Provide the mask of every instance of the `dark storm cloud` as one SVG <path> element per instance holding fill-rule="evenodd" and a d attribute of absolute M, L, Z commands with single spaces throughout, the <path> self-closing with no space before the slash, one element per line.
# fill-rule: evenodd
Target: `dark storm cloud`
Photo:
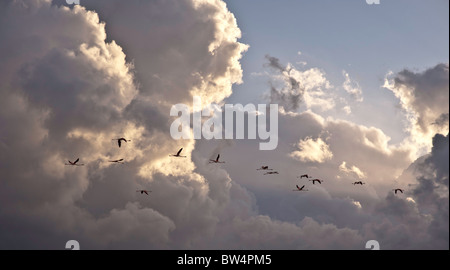
<path fill-rule="evenodd" d="M 405 189 L 405 196 L 409 196 L 413 200 L 405 200 L 402 196 L 394 195 L 394 193 L 389 193 L 385 200 L 379 203 L 375 212 L 381 217 L 385 218 L 384 225 L 381 225 L 378 220 L 367 226 L 366 229 L 375 230 L 381 242 L 382 240 L 388 249 L 448 249 L 449 245 L 449 200 L 448 196 L 449 156 L 449 144 L 448 135 L 444 136 L 437 133 L 433 139 L 433 147 L 431 153 L 412 165 L 417 174 L 416 178 L 417 184 L 411 186 Z M 379 231 L 379 225 L 384 227 L 383 231 Z"/>
<path fill-rule="evenodd" d="M 433 124 L 436 125 L 440 127 L 444 127 L 449 125 L 449 113 L 442 113 L 436 120 Z"/>

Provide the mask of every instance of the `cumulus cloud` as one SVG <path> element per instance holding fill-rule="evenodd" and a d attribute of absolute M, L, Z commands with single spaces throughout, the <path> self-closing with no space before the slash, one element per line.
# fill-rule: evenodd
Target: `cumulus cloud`
<path fill-rule="evenodd" d="M 184 161 L 171 159 L 167 156 L 182 147 L 190 157 L 195 141 L 177 142 L 166 136 L 170 120 L 166 105 L 191 100 L 192 95 L 201 95 L 212 101 L 220 102 L 231 93 L 231 85 L 241 81 L 240 56 L 248 47 L 236 41 L 241 35 L 233 16 L 222 1 L 129 2 L 125 5 L 120 1 L 90 1 L 87 7 L 55 5 L 50 1 L 22 1 L 2 1 L 0 34 L 6 39 L 1 45 L 1 88 L 0 125 L 9 128 L 0 130 L 2 140 L 0 193 L 3 206 L 0 211 L 2 248 L 54 248 L 63 245 L 68 238 L 76 238 L 87 248 L 187 248 L 196 246 L 203 237 L 212 236 L 230 189 L 230 177 L 207 179 L 202 175 L 193 172 L 197 167 L 190 158 Z M 64 166 L 64 162 L 78 158 L 86 166 L 80 167 Z M 39 230 L 41 239 L 31 241 L 21 237 Z M 113 139 L 123 136 L 132 140 L 119 148 Z M 153 189 L 150 197 L 140 196 L 135 189 Z M 131 14 L 125 26 L 137 31 L 123 31 L 123 13 Z M 123 158 L 126 164 L 111 164 L 108 160 Z M 143 20 L 159 21 L 141 28 Z M 17 227 L 22 222 L 31 225 Z M 166 203 L 168 197 L 176 199 Z M 175 36 L 180 42 L 172 42 Z"/>
<path fill-rule="evenodd" d="M 407 180 L 415 183 L 407 187 L 405 196 L 399 196 L 389 193 L 385 200 L 379 202 L 375 209 L 376 216 L 384 218 L 366 225 L 367 232 L 376 234 L 385 244 L 387 249 L 448 249 L 449 245 L 449 235 L 448 231 L 449 221 L 448 216 L 449 212 L 448 207 L 449 203 L 448 196 L 448 163 L 449 159 L 448 150 L 448 136 L 437 134 L 433 139 L 433 145 L 431 153 L 426 155 L 412 164 L 408 170 L 415 173 L 402 176 L 410 179 Z"/>
<path fill-rule="evenodd" d="M 270 217 L 261 215 L 250 218 L 244 221 L 239 219 L 235 219 L 234 224 L 239 238 L 243 239 L 246 244 L 245 249 L 259 249 L 257 248 L 269 249 L 357 249 L 360 245 L 363 239 L 356 230 L 352 230 L 347 228 L 338 228 L 332 224 L 320 224 L 313 219 L 306 217 L 297 225 L 287 222 L 273 221 Z"/>
<path fill-rule="evenodd" d="M 421 72 L 415 72 L 405 69 L 397 73 L 392 72 L 388 73 L 385 80 L 384 87 L 392 91 L 399 100 L 401 107 L 405 110 L 408 120 L 408 124 L 407 128 L 411 135 L 410 141 L 419 147 L 417 155 L 421 155 L 429 151 L 431 147 L 431 140 L 436 133 L 448 133 L 448 125 L 449 101 L 449 69 L 448 64 L 439 64 Z"/>
<path fill-rule="evenodd" d="M 231 95 L 233 84 L 242 82 L 242 70 L 239 61 L 249 46 L 237 41 L 242 35 L 234 16 L 227 8 L 223 1 L 198 0 L 194 1 L 184 0 L 177 3 L 169 2 L 142 1 L 137 4 L 128 4 L 121 1 L 97 0 L 83 3 L 87 9 L 91 9 L 98 13 L 101 19 L 107 22 L 106 26 L 109 38 L 115 40 L 123 47 L 129 61 L 133 62 L 135 66 L 135 74 L 140 86 L 140 94 L 154 101 L 152 106 L 163 106 L 165 111 L 173 105 L 179 103 L 191 105 L 193 96 L 201 96 L 205 104 L 216 103 L 221 103 L 223 99 Z"/>
<path fill-rule="evenodd" d="M 428 214 L 432 214 L 432 219 L 427 231 L 431 236 L 432 241 L 436 241 L 436 246 L 448 249 L 449 245 L 449 185 L 449 135 L 436 134 L 433 138 L 433 145 L 431 153 L 425 160 L 423 164 L 419 168 L 423 175 L 417 178 L 419 184 L 413 191 L 414 199 L 422 210 Z"/>
<path fill-rule="evenodd" d="M 317 162 L 321 163 L 332 158 L 334 154 L 330 150 L 328 144 L 320 138 L 315 139 L 308 137 L 303 140 L 300 140 L 297 146 L 301 150 L 290 153 L 290 156 L 301 161 L 306 162 L 310 161 L 311 162 Z"/>
<path fill-rule="evenodd" d="M 344 160 L 340 166 L 339 165 L 339 170 L 344 172 L 348 174 L 352 174 L 356 175 L 357 178 L 362 179 L 366 178 L 366 174 L 357 167 L 358 166 L 353 165 L 350 167 L 347 166 L 345 161 Z"/>

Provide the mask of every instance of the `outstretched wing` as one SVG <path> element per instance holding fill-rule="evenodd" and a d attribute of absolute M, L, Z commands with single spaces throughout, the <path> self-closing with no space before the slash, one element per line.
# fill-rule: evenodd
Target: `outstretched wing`
<path fill-rule="evenodd" d="M 121 147 L 121 139 L 118 139 L 118 146 Z"/>
<path fill-rule="evenodd" d="M 78 158 L 72 163 L 75 164 L 79 161 L 79 158 Z"/>
<path fill-rule="evenodd" d="M 176 155 L 179 156 L 183 149 L 182 147 L 177 153 Z"/>
<path fill-rule="evenodd" d="M 219 153 L 216 159 L 216 162 L 218 162 L 220 157 L 220 155 Z"/>

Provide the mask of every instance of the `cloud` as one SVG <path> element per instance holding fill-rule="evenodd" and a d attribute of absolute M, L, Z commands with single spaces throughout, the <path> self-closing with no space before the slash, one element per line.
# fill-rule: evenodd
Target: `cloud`
<path fill-rule="evenodd" d="M 268 61 L 267 65 L 272 68 L 273 68 L 281 72 L 283 72 L 287 71 L 287 68 L 281 65 L 280 60 L 278 58 L 268 55 L 265 56 L 265 57 Z"/>
<path fill-rule="evenodd" d="M 436 125 L 439 127 L 445 127 L 446 124 L 448 127 L 449 117 L 449 113 L 442 113 L 436 120 L 434 123 L 431 124 Z"/>
<path fill-rule="evenodd" d="M 407 174 L 402 177 L 410 177 L 409 181 L 417 183 L 406 188 L 406 193 L 405 197 L 394 195 L 391 191 L 386 198 L 386 199 L 378 203 L 375 211 L 376 215 L 382 215 L 385 221 L 378 221 L 367 225 L 366 228 L 372 230 L 385 244 L 386 248 L 391 249 L 411 248 L 415 249 L 419 248 L 424 249 L 448 249 L 449 244 L 448 231 L 449 222 L 448 215 L 449 211 L 448 188 L 448 136 L 437 134 L 433 140 L 433 147 L 431 152 L 422 158 L 413 163 L 408 170 L 414 171 L 414 175 Z"/>
<path fill-rule="evenodd" d="M 299 160 L 305 162 L 315 162 L 322 163 L 332 158 L 334 154 L 330 150 L 328 144 L 320 138 L 315 139 L 308 137 L 303 140 L 300 140 L 297 146 L 301 150 L 290 153 L 291 157 Z"/>
<path fill-rule="evenodd" d="M 270 93 L 265 96 L 272 103 L 280 104 L 286 112 L 296 112 L 302 105 L 309 109 L 315 109 L 321 111 L 326 111 L 334 108 L 335 104 L 332 97 L 330 97 L 326 91 L 332 88 L 330 82 L 326 79 L 325 74 L 322 70 L 315 68 L 308 69 L 304 71 L 299 71 L 289 63 L 287 66 L 283 66 L 278 58 L 266 54 L 266 58 L 268 61 L 267 66 L 276 71 L 276 74 L 272 76 L 272 81 L 270 81 Z"/>
<path fill-rule="evenodd" d="M 2 1 L 0 34 L 6 39 L 1 45 L 0 90 L 3 97 L 0 103 L 0 125 L 9 127 L 0 131 L 2 150 L 0 156 L 1 169 L 0 190 L 2 205 L 0 219 L 4 226 L 0 235 L 1 248 L 56 248 L 63 245 L 69 238 L 79 240 L 84 249 L 96 248 L 183 248 L 196 247 L 204 238 L 212 237 L 220 216 L 230 198 L 231 183 L 225 172 L 218 178 L 204 170 L 206 176 L 193 172 L 199 167 L 190 158 L 183 161 L 167 157 L 182 147 L 189 157 L 195 146 L 195 141 L 175 141 L 166 135 L 171 118 L 166 108 L 169 104 L 191 100 L 192 95 L 200 94 L 212 101 L 220 102 L 231 93 L 231 84 L 240 82 L 242 73 L 239 60 L 247 46 L 236 41 L 240 34 L 233 16 L 222 1 L 197 1 L 129 2 L 125 5 L 120 1 L 89 1 L 87 7 L 55 5 L 50 1 Z M 81 167 L 64 166 L 64 162 L 78 158 L 87 165 Z M 136 31 L 122 31 L 122 14 L 133 14 L 124 26 Z M 121 136 L 132 140 L 119 148 L 113 139 Z M 149 197 L 135 191 L 140 188 L 153 190 Z M 125 164 L 111 164 L 107 160 L 124 158 Z M 150 19 L 158 22 L 142 27 L 143 20 Z M 232 212 L 239 209 L 229 206 Z M 3 25 L 16 29 L 11 31 Z"/>
<path fill-rule="evenodd" d="M 255 228 L 274 228 L 276 224 L 295 235 L 301 235 L 302 228 L 297 221 L 308 218 L 321 225 L 314 228 L 318 229 L 327 224 L 352 230 L 363 239 L 377 239 L 381 244 L 381 249 L 445 249 L 448 244 L 445 240 L 434 241 L 440 237 L 445 239 L 448 230 L 444 229 L 446 224 L 447 207 L 444 200 L 437 200 L 437 194 L 445 194 L 445 184 L 440 184 L 434 195 L 429 196 L 436 185 L 430 182 L 423 189 L 426 195 L 421 199 L 411 191 L 415 189 L 420 190 L 415 174 L 410 171 L 419 171 L 418 166 L 427 159 L 423 157 L 415 161 L 416 142 L 406 143 L 392 143 L 390 138 L 381 128 L 354 123 L 346 120 L 322 117 L 320 110 L 295 111 L 281 109 L 279 116 L 279 129 L 284 131 L 280 135 L 279 147 L 268 157 L 262 157 L 252 150 L 251 142 L 244 144 L 239 141 L 229 154 L 237 158 L 245 154 L 254 157 L 246 162 L 247 166 L 257 168 L 264 164 L 268 164 L 282 173 L 270 178 L 260 177 L 239 167 L 240 162 L 228 163 L 227 167 L 232 179 L 240 179 L 239 183 L 254 193 L 257 199 L 259 217 L 248 219 Z M 284 79 L 293 76 L 297 82 L 304 82 L 298 77 L 294 77 L 295 69 L 272 59 L 272 69 L 277 71 L 281 86 L 276 89 L 290 89 Z M 311 162 L 307 158 L 318 152 L 323 141 L 332 156 L 319 162 Z M 309 191 L 300 197 L 289 193 L 299 181 L 308 186 Z M 295 178 L 305 173 L 325 180 L 322 185 L 313 185 L 307 180 Z M 365 179 L 366 185 L 360 187 L 351 185 L 355 177 Z M 246 242 L 255 243 L 252 247 L 263 244 L 249 234 Z M 393 194 L 393 188 L 404 188 L 405 194 Z M 286 240 L 286 246 L 293 247 L 294 243 Z M 308 146 L 309 151 L 302 151 L 301 145 Z M 429 176 L 438 175 L 437 171 L 430 171 Z M 292 156 L 295 151 L 299 154 L 296 159 Z M 307 106 L 306 98 L 300 106 Z M 325 133 L 327 139 L 320 139 Z M 445 177 L 439 178 L 445 183 Z M 448 158 L 441 158 L 445 163 Z M 316 248 L 310 245 L 306 248 Z M 305 86 L 304 98 L 307 91 Z M 299 163 L 302 156 L 304 161 Z"/>
<path fill-rule="evenodd" d="M 363 179 L 366 178 L 366 174 L 353 164 L 350 168 L 348 167 L 347 166 L 345 161 L 344 160 L 340 166 L 339 165 L 339 170 L 344 172 L 348 174 L 352 174 L 352 173 L 358 177 L 359 179 Z"/>
<path fill-rule="evenodd" d="M 348 106 L 344 106 L 342 109 L 345 113 L 347 115 L 351 114 L 352 110 L 351 112 L 351 107 L 347 105 Z"/>
<path fill-rule="evenodd" d="M 304 88 L 297 79 L 289 75 L 291 68 L 282 66 L 278 58 L 266 55 L 268 62 L 267 66 L 281 73 L 282 78 L 284 85 L 285 85 L 283 89 L 279 90 L 271 83 L 270 89 L 270 96 L 269 94 L 271 104 L 277 103 L 278 104 L 282 104 L 285 109 L 291 111 L 297 110 L 302 102 L 304 93 Z"/>
<path fill-rule="evenodd" d="M 392 91 L 399 100 L 401 107 L 405 110 L 408 121 L 407 129 L 411 136 L 410 141 L 419 147 L 417 151 L 418 155 L 422 155 L 430 150 L 432 137 L 437 133 L 448 134 L 448 121 L 446 121 L 446 116 L 449 112 L 449 69 L 448 64 L 440 64 L 420 72 L 415 72 L 405 69 L 395 74 L 392 72 L 388 73 L 385 80 L 384 87 Z"/>
<path fill-rule="evenodd" d="M 87 9 L 96 11 L 102 20 L 107 22 L 108 38 L 117 41 L 123 47 L 129 61 L 135 63 L 135 75 L 139 83 L 141 96 L 148 96 L 152 106 L 163 106 L 163 110 L 177 103 L 192 104 L 192 96 L 201 96 L 205 104 L 216 103 L 221 103 L 223 99 L 231 95 L 233 84 L 242 82 L 242 70 L 239 61 L 249 46 L 237 41 L 241 36 L 241 31 L 237 25 L 236 18 L 227 8 L 225 2 L 217 0 L 182 0 L 175 4 L 171 1 L 165 2 L 142 1 L 130 4 L 121 3 L 121 1 L 97 0 L 83 3 Z M 120 16 L 117 14 L 120 8 Z"/>
<path fill-rule="evenodd" d="M 305 217 L 297 226 L 291 223 L 276 221 L 267 216 L 260 215 L 251 218 L 244 221 L 239 219 L 235 219 L 233 226 L 236 227 L 237 238 L 243 239 L 245 249 L 315 249 L 357 249 L 363 240 L 357 231 L 346 228 L 338 228 L 332 224 L 320 224 L 311 218 Z"/>
<path fill-rule="evenodd" d="M 415 201 L 417 201 L 420 207 L 432 215 L 432 220 L 427 232 L 431 235 L 432 241 L 435 241 L 437 246 L 448 249 L 449 245 L 449 164 L 449 135 L 436 134 L 433 138 L 433 146 L 430 156 L 426 158 L 422 166 L 418 169 L 423 172 L 422 176 L 418 178 L 419 184 L 413 192 Z"/>
<path fill-rule="evenodd" d="M 345 80 L 342 86 L 347 93 L 349 93 L 352 98 L 359 102 L 361 102 L 363 101 L 362 90 L 358 82 L 354 80 L 351 79 L 348 73 L 344 70 L 343 69 L 342 73 L 345 78 Z"/>

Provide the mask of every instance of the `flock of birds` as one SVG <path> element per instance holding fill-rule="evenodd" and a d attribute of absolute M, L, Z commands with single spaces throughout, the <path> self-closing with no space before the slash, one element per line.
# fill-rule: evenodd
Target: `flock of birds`
<path fill-rule="evenodd" d="M 78 157 L 75 161 L 70 161 L 69 159 L 67 164 L 66 162 L 65 165 L 72 166 L 82 166 L 86 165 L 84 164 L 77 163 L 81 160 Z M 127 140 L 126 138 L 120 137 L 122 138 L 113 139 L 111 140 L 116 140 L 118 144 L 118 147 L 121 148 L 122 144 L 122 142 L 128 142 L 132 140 Z M 169 155 L 169 156 L 179 158 L 186 158 L 187 156 L 180 155 L 183 149 L 184 148 L 180 148 L 177 153 Z M 210 158 L 209 163 L 224 163 L 226 162 L 220 161 L 219 162 L 220 154 L 218 154 L 215 160 L 211 159 Z M 124 164 L 124 160 L 122 157 L 121 159 L 114 160 L 110 160 L 107 162 L 115 163 Z M 148 190 L 140 189 L 135 192 L 139 192 L 140 194 L 144 194 L 149 195 L 150 191 L 152 190 Z"/>
<path fill-rule="evenodd" d="M 314 178 L 306 174 L 304 174 L 296 177 L 301 179 L 304 178 L 308 179 L 314 186 L 316 183 L 321 184 L 325 181 L 317 178 L 313 179 L 308 178 Z M 261 170 L 265 171 L 264 175 L 280 174 L 278 173 L 280 172 L 272 170 L 269 166 L 265 165 L 256 170 Z M 73 161 L 68 160 L 69 163 L 65 163 L 65 165 L 76 166 L 84 166 L 84 164 L 79 164 L 79 158 L 75 159 L 77 160 Z M 186 158 L 187 156 L 180 155 L 183 149 L 184 148 L 180 148 L 176 154 L 172 154 L 168 156 L 179 158 Z M 127 142 L 132 141 L 127 139 L 123 138 L 112 139 L 117 141 L 119 149 L 122 145 L 122 142 Z M 309 191 L 305 187 L 304 183 L 301 187 L 296 183 L 296 189 L 293 189 L 293 191 Z M 220 155 L 219 153 L 215 159 L 210 159 L 208 163 L 226 163 L 223 161 L 219 161 Z M 114 160 L 109 160 L 109 162 L 114 163 L 124 164 L 124 158 Z M 142 194 L 150 195 L 151 190 L 146 190 L 140 189 L 136 191 Z M 404 190 L 399 188 L 392 189 L 395 194 L 404 192 Z M 351 184 L 356 185 L 364 185 L 365 183 L 361 181 L 356 181 Z"/>
<path fill-rule="evenodd" d="M 325 181 L 317 178 L 311 179 L 308 178 L 314 178 L 307 174 L 306 174 L 301 175 L 296 177 L 301 179 L 304 178 L 308 179 L 308 181 L 312 182 L 313 185 L 317 184 L 315 183 L 321 184 Z M 255 170 L 262 170 L 267 171 L 263 174 L 265 175 L 274 174 L 279 174 L 278 171 L 274 171 L 274 170 L 269 168 L 269 166 L 265 165 Z M 293 189 L 293 191 L 307 191 L 309 190 L 304 188 L 307 186 L 303 184 L 301 187 L 297 184 L 296 185 L 296 189 Z M 403 193 L 404 191 L 403 189 L 397 188 L 393 190 L 396 195 L 398 192 Z M 356 181 L 351 184 L 355 185 L 364 185 L 365 183 L 361 181 Z"/>
<path fill-rule="evenodd" d="M 68 160 L 69 163 L 65 163 L 65 165 L 74 166 L 84 166 L 84 164 L 80 164 L 78 163 L 80 159 L 78 157 L 76 160 L 72 162 L 73 161 Z M 114 139 L 112 140 L 117 140 L 119 149 L 122 145 L 122 142 L 128 142 L 132 140 L 128 140 L 122 137 L 123 138 Z M 113 163 L 117 163 L 124 164 L 124 160 L 122 157 L 121 159 L 113 160 L 109 160 L 109 162 Z"/>

